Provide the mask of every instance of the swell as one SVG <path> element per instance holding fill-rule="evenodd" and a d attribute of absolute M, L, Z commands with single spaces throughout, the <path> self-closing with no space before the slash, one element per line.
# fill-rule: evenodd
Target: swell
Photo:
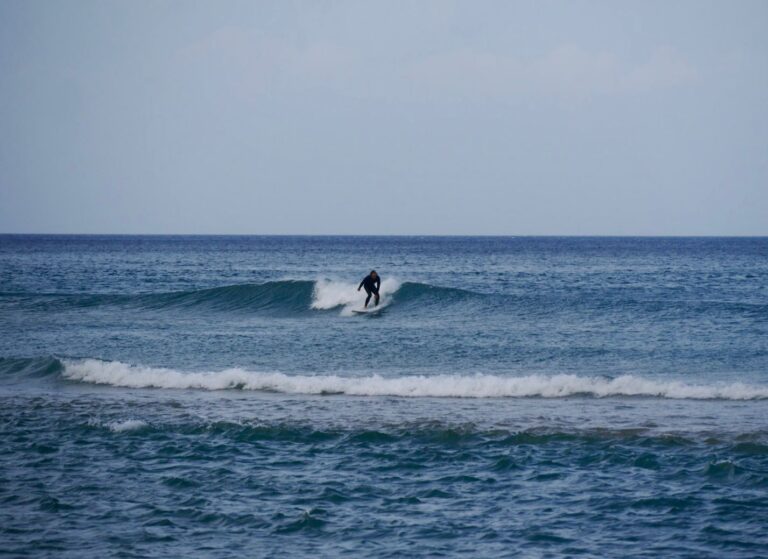
<path fill-rule="evenodd" d="M 328 310 L 361 306 L 365 295 L 357 290 L 355 284 L 326 280 L 311 281 L 284 280 L 261 283 L 232 285 L 195 290 L 144 294 L 58 294 L 0 293 L 0 297 L 7 305 L 42 311 L 51 311 L 109 306 L 154 310 L 177 309 L 197 309 L 223 312 L 242 311 L 252 312 L 271 311 L 293 314 L 305 313 L 314 310 Z M 464 290 L 413 282 L 400 283 L 395 280 L 384 281 L 381 291 L 385 304 L 395 302 L 399 305 L 418 304 L 439 304 L 443 305 L 485 298 L 482 294 Z"/>
<path fill-rule="evenodd" d="M 212 390 L 245 390 L 291 394 L 325 395 L 460 398 L 523 398 L 527 397 L 562 398 L 573 396 L 605 397 L 637 397 L 712 400 L 768 400 L 768 387 L 748 384 L 741 382 L 702 384 L 691 384 L 674 380 L 659 380 L 630 375 L 625 375 L 612 378 L 569 374 L 516 376 L 443 374 L 431 376 L 412 376 L 386 377 L 378 376 L 298 375 L 275 372 L 259 372 L 236 368 L 207 372 L 191 372 L 167 368 L 158 368 L 92 359 L 62 360 L 61 378 L 72 381 L 129 388 L 142 388 Z"/>
<path fill-rule="evenodd" d="M 42 293 L 0 292 L 0 311 L 23 311 L 52 312 L 107 307 L 128 310 L 168 311 L 183 310 L 220 313 L 263 313 L 275 316 L 309 316 L 314 311 L 340 311 L 342 315 L 351 316 L 353 310 L 362 308 L 365 294 L 357 291 L 357 284 L 321 279 L 316 281 L 288 280 L 240 284 L 193 290 L 142 294 Z M 532 318 L 565 312 L 609 314 L 618 313 L 664 320 L 704 317 L 719 319 L 734 317 L 760 323 L 768 321 L 768 305 L 760 302 L 705 300 L 645 299 L 630 295 L 623 296 L 607 293 L 587 293 L 577 289 L 567 294 L 511 291 L 504 296 L 418 282 L 400 282 L 391 278 L 384 281 L 381 289 L 383 305 L 391 312 L 424 313 L 436 308 L 442 313 L 463 313 L 481 309 L 485 312 L 519 313 Z"/>

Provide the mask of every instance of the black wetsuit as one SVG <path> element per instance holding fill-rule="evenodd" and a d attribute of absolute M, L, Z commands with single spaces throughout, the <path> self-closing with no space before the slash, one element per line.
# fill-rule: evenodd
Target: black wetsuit
<path fill-rule="evenodd" d="M 369 275 L 365 277 L 359 285 L 358 290 L 362 287 L 364 288 L 367 294 L 365 305 L 367 307 L 372 295 L 375 295 L 375 305 L 378 305 L 379 301 L 379 289 L 381 281 L 379 275 L 374 280 L 369 273 Z"/>

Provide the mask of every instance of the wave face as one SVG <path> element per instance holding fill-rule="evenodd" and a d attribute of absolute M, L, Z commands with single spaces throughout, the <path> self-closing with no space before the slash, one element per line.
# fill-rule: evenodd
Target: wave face
<path fill-rule="evenodd" d="M 16 381 L 23 382 L 27 379 L 43 378 L 61 374 L 65 371 L 65 364 L 60 360 L 53 357 L 23 358 L 8 358 L 0 357 L 0 380 L 7 382 L 11 382 Z"/>
<path fill-rule="evenodd" d="M 21 305 L 47 311 L 108 306 L 156 310 L 175 309 L 198 309 L 218 311 L 235 311 L 242 310 L 255 311 L 266 310 L 299 311 L 308 310 L 312 297 L 314 282 L 286 280 L 253 284 L 242 284 L 195 290 L 172 292 L 129 295 L 117 294 L 41 294 L 34 295 L 10 293 L 0 294 L 3 297 L 13 299 Z"/>
<path fill-rule="evenodd" d="M 184 292 L 138 296 L 135 301 L 141 306 L 156 308 L 202 307 L 213 310 L 222 311 L 251 310 L 251 311 L 268 310 L 297 311 L 306 310 L 313 291 L 313 281 L 282 281 L 268 282 L 261 284 L 243 284 Z"/>
<path fill-rule="evenodd" d="M 412 376 L 387 378 L 376 375 L 361 377 L 347 377 L 335 375 L 290 375 L 282 373 L 256 372 L 235 368 L 214 372 L 187 372 L 164 368 L 156 368 L 90 359 L 64 362 L 63 378 L 76 381 L 131 388 L 193 389 L 216 390 L 236 389 L 294 394 L 334 394 L 358 396 L 437 397 L 442 398 L 499 398 L 528 397 L 561 398 L 571 396 L 590 396 L 599 398 L 623 396 L 687 399 L 754 400 L 768 398 L 768 388 L 739 383 L 700 385 L 673 381 L 660 381 L 629 375 L 614 378 L 588 377 L 568 374 L 509 377 L 483 374 L 461 375 Z"/>

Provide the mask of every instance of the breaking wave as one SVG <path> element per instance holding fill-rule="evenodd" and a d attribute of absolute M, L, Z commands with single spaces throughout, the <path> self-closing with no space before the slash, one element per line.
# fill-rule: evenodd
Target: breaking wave
<path fill-rule="evenodd" d="M 165 368 L 158 368 L 92 359 L 63 361 L 62 377 L 73 381 L 132 388 L 190 389 L 217 390 L 237 389 L 295 394 L 336 394 L 362 396 L 485 398 L 533 397 L 558 398 L 573 396 L 590 396 L 599 398 L 619 396 L 649 397 L 679 399 L 708 399 L 745 400 L 768 399 L 768 387 L 750 385 L 740 382 L 716 384 L 690 384 L 679 381 L 663 381 L 628 375 L 613 378 L 593 377 L 568 374 L 551 375 L 501 376 L 484 374 L 387 377 L 378 376 L 352 377 L 333 375 L 292 375 L 276 372 L 257 372 L 236 368 L 213 372 L 188 372 Z"/>

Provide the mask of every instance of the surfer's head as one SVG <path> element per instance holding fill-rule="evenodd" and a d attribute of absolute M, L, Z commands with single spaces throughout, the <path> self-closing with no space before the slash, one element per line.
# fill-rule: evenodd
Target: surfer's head
<path fill-rule="evenodd" d="M 371 277 L 375 279 L 377 276 L 377 272 L 375 270 L 371 270 L 370 275 Z"/>

